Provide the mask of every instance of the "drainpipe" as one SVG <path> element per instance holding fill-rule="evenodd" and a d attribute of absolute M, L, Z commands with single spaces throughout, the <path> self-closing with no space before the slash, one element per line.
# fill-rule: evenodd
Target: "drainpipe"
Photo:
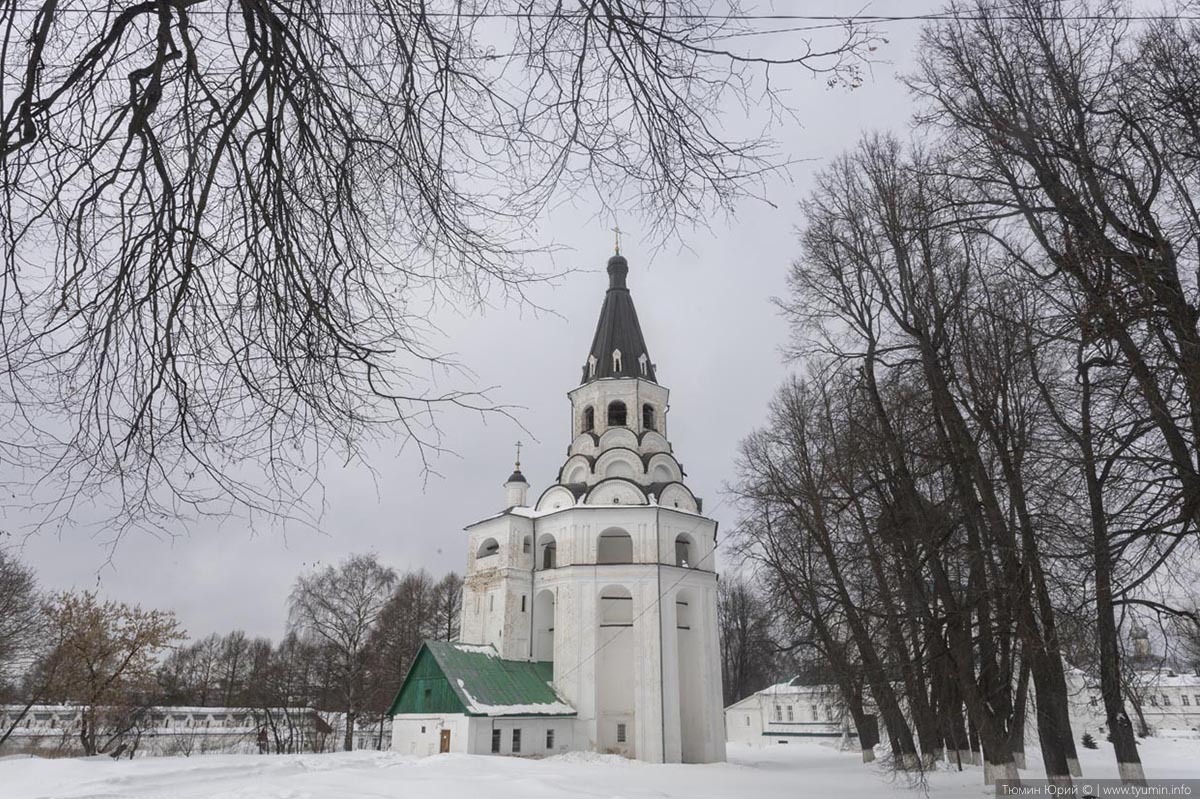
<path fill-rule="evenodd" d="M 660 655 L 659 659 L 660 677 L 659 683 L 660 691 L 660 745 L 662 749 L 663 762 L 666 762 L 665 741 L 665 694 L 664 671 L 665 641 L 663 602 L 661 587 L 661 506 L 656 511 L 656 566 L 657 592 L 659 609 L 660 645 Z"/>
<path fill-rule="evenodd" d="M 536 520 L 531 520 L 531 544 L 530 551 L 531 555 L 529 609 L 529 660 L 534 662 L 534 654 L 535 646 L 534 637 L 535 621 L 534 617 L 536 604 L 535 599 L 536 594 L 535 587 L 535 581 L 537 561 L 537 547 Z"/>

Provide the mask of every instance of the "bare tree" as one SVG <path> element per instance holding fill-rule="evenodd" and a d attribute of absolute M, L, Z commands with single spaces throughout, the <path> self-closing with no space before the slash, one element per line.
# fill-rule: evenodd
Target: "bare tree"
<path fill-rule="evenodd" d="M 1061 318 L 1043 327 L 1042 338 L 1074 341 L 1072 387 L 1055 410 L 1063 435 L 1078 456 L 1090 523 L 1101 691 L 1122 777 L 1134 783 L 1145 780 L 1124 701 L 1116 615 L 1121 606 L 1135 606 L 1165 616 L 1190 613 L 1138 588 L 1162 584 L 1173 556 L 1192 540 L 1200 517 L 1200 289 L 1197 285 L 1195 243 L 1200 230 L 1194 195 L 1198 112 L 1193 89 L 1200 67 L 1200 26 L 1168 16 L 1135 29 L 1123 1 L 1021 0 L 998 14 L 987 2 L 967 5 L 972 14 L 929 28 L 923 39 L 921 69 L 912 84 L 927 102 L 923 117 L 943 132 L 953 171 L 969 184 L 970 216 L 982 220 L 1011 257 L 1061 310 Z M 1128 564 L 1138 564 L 1139 574 L 1121 574 Z"/>
<path fill-rule="evenodd" d="M 431 637 L 439 640 L 452 641 L 457 640 L 459 636 L 461 619 L 463 579 L 457 572 L 450 572 L 442 578 L 434 588 L 435 618 L 435 628 Z"/>
<path fill-rule="evenodd" d="M 380 564 L 376 555 L 354 555 L 337 566 L 330 566 L 300 578 L 293 589 L 290 600 L 290 624 L 294 630 L 310 637 L 328 649 L 330 686 L 345 713 L 346 722 L 344 749 L 352 750 L 354 725 L 366 699 L 367 690 L 364 681 L 368 667 L 370 637 L 388 604 L 397 576 L 393 570 Z"/>
<path fill-rule="evenodd" d="M 246 693 L 252 654 L 256 641 L 247 638 L 244 632 L 238 630 L 223 636 L 215 634 L 173 650 L 163 661 L 158 670 L 158 682 L 164 701 L 177 704 L 234 706 Z"/>
<path fill-rule="evenodd" d="M 10 716 L 8 727 L 0 728 L 0 745 L 24 719 L 32 706 L 40 698 L 35 694 L 21 696 L 19 687 L 39 652 L 43 650 L 48 639 L 43 609 L 43 603 L 33 570 L 4 549 L 0 549 L 0 694 L 9 699 L 19 696 L 24 699 L 22 712 Z"/>
<path fill-rule="evenodd" d="M 287 508 L 317 478 L 313 471 L 328 450 L 352 457 L 363 438 L 385 430 L 437 448 L 431 426 L 439 407 L 492 408 L 472 387 L 431 385 L 429 378 L 454 364 L 429 344 L 431 303 L 474 304 L 497 291 L 520 296 L 534 274 L 523 259 L 533 247 L 525 232 L 552 200 L 589 191 L 603 204 L 637 210 L 661 231 L 753 192 L 763 173 L 787 163 L 766 140 L 727 137 L 713 117 L 757 90 L 771 113 L 782 113 L 768 70 L 795 67 L 852 87 L 876 37 L 848 24 L 823 47 L 801 40 L 788 56 L 772 59 L 749 50 L 751 28 L 735 1 L 718 8 L 690 0 L 530 0 L 513 5 L 494 1 L 345 0 L 334 10 L 318 0 L 284 3 L 159 0 L 81 4 L 44 0 L 0 5 L 0 337 L 3 341 L 0 458 L 34 467 L 59 482 L 46 516 L 70 517 L 75 497 L 115 487 L 118 517 L 149 524 L 184 511 Z"/>
<path fill-rule="evenodd" d="M 0 687 L 9 686 L 17 679 L 37 645 L 40 633 L 43 629 L 41 601 L 34 571 L 6 550 L 0 548 Z"/>
<path fill-rule="evenodd" d="M 753 586 L 743 579 L 726 576 L 720 583 L 718 590 L 718 623 L 722 663 L 722 679 L 724 691 L 724 702 L 727 706 L 767 686 L 775 675 L 779 646 L 772 633 L 772 615 L 769 605 Z"/>
<path fill-rule="evenodd" d="M 111 601 L 100 602 L 93 592 L 59 594 L 50 605 L 48 611 L 54 646 L 38 666 L 49 698 L 58 701 L 71 701 L 81 705 L 80 742 L 87 756 L 102 753 L 121 743 L 126 733 L 137 730 L 155 689 L 155 663 L 160 653 L 184 638 L 173 613 L 141 608 Z"/>

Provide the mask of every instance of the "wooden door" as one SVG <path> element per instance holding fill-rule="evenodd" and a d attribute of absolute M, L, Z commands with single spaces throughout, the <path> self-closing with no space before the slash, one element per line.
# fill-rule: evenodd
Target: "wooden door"
<path fill-rule="evenodd" d="M 450 749 L 451 730 L 447 729 L 440 730 L 440 742 L 439 753 L 448 753 Z"/>

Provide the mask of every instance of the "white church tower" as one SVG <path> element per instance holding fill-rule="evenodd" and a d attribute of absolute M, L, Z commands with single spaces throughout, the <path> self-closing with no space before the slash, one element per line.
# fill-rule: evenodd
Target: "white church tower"
<path fill-rule="evenodd" d="M 609 283 L 580 384 L 569 392 L 572 438 L 557 478 L 530 506 L 520 464 L 505 484 L 508 507 L 503 513 L 468 527 L 470 556 L 463 597 L 461 642 L 492 645 L 503 660 L 551 662 L 554 691 L 576 711 L 571 748 L 609 751 L 652 762 L 712 762 L 726 759 L 716 604 L 715 539 L 717 522 L 702 515 L 701 503 L 688 488 L 668 437 L 668 389 L 659 383 L 627 285 L 628 263 L 619 253 L 608 261 Z"/>

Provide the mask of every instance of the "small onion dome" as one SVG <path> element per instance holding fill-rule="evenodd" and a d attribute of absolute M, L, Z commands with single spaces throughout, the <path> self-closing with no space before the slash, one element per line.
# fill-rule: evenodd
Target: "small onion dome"
<path fill-rule="evenodd" d="M 623 289 L 627 288 L 626 284 L 626 280 L 629 270 L 628 263 L 625 257 L 619 254 L 615 254 L 608 260 L 607 269 L 610 279 L 610 288 Z"/>
<path fill-rule="evenodd" d="M 510 476 L 506 482 L 506 485 L 510 483 L 519 483 L 529 485 L 518 467 Z"/>

